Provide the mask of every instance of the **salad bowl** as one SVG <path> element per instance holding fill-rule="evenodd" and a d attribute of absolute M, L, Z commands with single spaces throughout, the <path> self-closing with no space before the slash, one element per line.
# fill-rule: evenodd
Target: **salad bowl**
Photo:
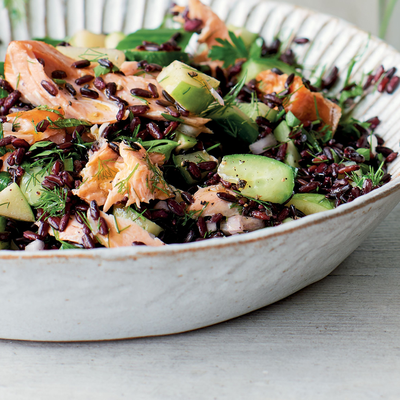
<path fill-rule="evenodd" d="M 239 316 L 277 301 L 323 278 L 341 263 L 391 211 L 400 200 L 400 160 L 395 160 L 389 168 L 393 180 L 384 186 L 335 209 L 308 216 L 296 221 L 246 234 L 181 245 L 175 244 L 160 248 L 134 247 L 110 249 L 49 251 L 45 252 L 0 251 L 0 338 L 43 341 L 96 341 L 170 334 L 201 328 Z M 337 66 L 341 72 L 340 79 L 344 81 L 348 65 L 355 60 L 352 75 L 358 77 L 382 64 L 386 67 L 400 67 L 400 54 L 382 41 L 339 19 L 282 3 L 247 1 L 213 1 L 211 6 L 226 22 L 258 32 L 268 41 L 278 35 L 282 38 L 303 37 L 310 39 L 310 44 L 294 48 L 300 62 L 310 71 Z M 127 8 L 110 8 L 111 1 L 102 2 L 103 9 L 89 14 L 88 8 L 93 2 L 87 0 L 84 7 L 75 10 L 75 20 L 94 31 L 126 30 L 132 31 L 143 26 L 154 28 L 161 22 L 169 4 L 165 1 L 134 2 L 138 10 L 129 25 L 132 2 L 127 2 Z M 399 151 L 400 116 L 395 114 L 400 105 L 400 90 L 390 96 L 376 92 L 363 98 L 352 111 L 354 116 L 363 121 L 377 115 L 382 120 L 377 132 L 394 151 Z M 70 8 L 57 1 L 47 3 L 49 9 L 41 10 L 43 19 L 49 12 L 51 17 L 43 22 L 43 32 L 32 32 L 32 21 L 40 15 L 26 15 L 28 24 L 1 31 L 3 43 L 15 35 L 49 36 L 62 37 L 72 33 Z M 30 1 L 29 10 L 37 2 Z"/>

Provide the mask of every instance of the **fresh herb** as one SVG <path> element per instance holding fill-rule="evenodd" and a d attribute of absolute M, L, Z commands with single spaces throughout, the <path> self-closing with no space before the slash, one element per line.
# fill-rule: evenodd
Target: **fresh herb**
<path fill-rule="evenodd" d="M 233 32 L 229 31 L 229 35 L 231 42 L 226 39 L 217 38 L 216 41 L 222 45 L 220 46 L 213 46 L 210 51 L 208 55 L 212 60 L 224 60 L 223 68 L 226 68 L 230 66 L 235 64 L 236 60 L 240 58 L 249 58 L 249 53 L 244 43 L 242 38 L 240 36 L 236 36 Z"/>
<path fill-rule="evenodd" d="M 379 0 L 380 15 L 379 37 L 383 39 L 387 36 L 386 35 L 394 10 L 397 0 L 384 0 Z"/>
<path fill-rule="evenodd" d="M 41 208 L 51 216 L 62 216 L 65 212 L 66 202 L 67 198 L 68 190 L 64 188 L 57 188 L 57 187 L 53 190 L 51 190 L 44 188 L 39 198 L 36 208 Z"/>
<path fill-rule="evenodd" d="M 119 50 L 129 50 L 134 49 L 138 46 L 142 45 L 142 41 L 147 41 L 159 44 L 160 45 L 170 40 L 176 33 L 180 34 L 176 41 L 178 45 L 184 49 L 189 42 L 193 34 L 192 32 L 187 32 L 182 29 L 159 28 L 157 29 L 140 29 L 128 35 L 118 43 L 117 48 Z"/>
<path fill-rule="evenodd" d="M 118 193 L 123 194 L 124 194 L 128 193 L 129 189 L 129 181 L 132 177 L 138 168 L 139 167 L 139 163 L 137 163 L 134 168 L 128 176 L 128 177 L 122 180 L 115 185 L 118 189 Z"/>
<path fill-rule="evenodd" d="M 119 71 L 119 68 L 117 66 L 113 65 L 111 68 L 100 65 L 97 65 L 94 69 L 95 77 L 98 77 L 102 75 L 106 75 L 106 74 L 115 72 Z"/>
<path fill-rule="evenodd" d="M 141 97 L 131 94 L 132 97 L 142 102 L 146 105 L 150 104 L 149 103 L 147 100 Z"/>
<path fill-rule="evenodd" d="M 20 73 L 18 73 L 16 85 L 16 91 L 18 89 L 20 81 Z"/>
<path fill-rule="evenodd" d="M 41 105 L 37 107 L 36 108 L 36 109 L 42 111 L 46 111 L 54 113 L 58 115 L 62 118 L 64 118 L 64 116 L 61 112 L 46 105 Z M 61 109 L 61 108 L 62 107 L 58 108 Z"/>
<path fill-rule="evenodd" d="M 17 122 L 19 118 L 20 118 L 22 114 L 18 112 L 17 113 L 12 123 L 12 131 L 15 132 L 16 130 L 20 128 L 20 124 L 21 123 Z"/>
<path fill-rule="evenodd" d="M 61 79 L 59 79 L 53 78 L 53 80 L 56 84 L 60 85 L 64 85 L 66 82 L 65 80 Z"/>
<path fill-rule="evenodd" d="M 100 59 L 104 58 L 108 58 L 108 57 L 107 53 L 103 53 L 97 50 L 92 48 L 88 48 L 86 51 L 78 56 L 81 59 L 87 60 L 92 62 L 96 62 Z"/>
<path fill-rule="evenodd" d="M 166 160 L 170 159 L 171 153 L 179 144 L 178 142 L 173 141 L 165 139 L 161 140 L 145 141 L 141 143 L 144 148 L 149 152 L 154 152 L 164 154 Z"/>
<path fill-rule="evenodd" d="M 375 171 L 373 167 L 369 165 L 369 171 L 365 174 L 360 176 L 356 172 L 352 172 L 352 173 L 349 177 L 359 189 L 362 189 L 365 181 L 368 179 L 370 179 L 372 183 L 372 188 L 379 186 L 384 175 L 384 171 L 382 169 L 384 162 L 382 162 L 377 170 Z"/>
<path fill-rule="evenodd" d="M 91 123 L 85 120 L 81 120 L 72 118 L 68 119 L 60 119 L 53 121 L 48 116 L 47 119 L 50 123 L 52 129 L 64 128 L 81 126 L 82 125 L 87 126 L 91 126 Z"/>
<path fill-rule="evenodd" d="M 184 120 L 180 118 L 174 117 L 172 115 L 164 113 L 161 114 L 166 120 L 171 121 L 175 121 L 183 123 L 184 121 Z"/>
<path fill-rule="evenodd" d="M 114 161 L 114 159 L 108 159 L 104 160 L 100 158 L 98 160 L 98 170 L 94 177 L 99 180 L 103 180 L 112 179 L 114 178 L 117 172 L 116 170 L 112 168 L 108 165 L 107 164 Z"/>

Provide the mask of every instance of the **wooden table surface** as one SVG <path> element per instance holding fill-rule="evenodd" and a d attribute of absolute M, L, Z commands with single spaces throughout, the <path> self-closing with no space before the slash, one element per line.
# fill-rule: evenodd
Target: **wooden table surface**
<path fill-rule="evenodd" d="M 228 322 L 198 331 L 172 336 L 112 342 L 66 344 L 0 341 L 0 400 L 54 400 L 185 399 L 285 399 L 334 399 L 347 400 L 371 399 L 400 400 L 400 206 L 398 206 L 370 237 L 340 266 L 327 278 L 273 305 Z"/>

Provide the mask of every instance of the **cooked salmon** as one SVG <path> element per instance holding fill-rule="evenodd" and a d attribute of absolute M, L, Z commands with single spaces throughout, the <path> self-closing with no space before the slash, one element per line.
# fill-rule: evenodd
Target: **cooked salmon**
<path fill-rule="evenodd" d="M 82 85 L 75 84 L 76 79 L 86 75 L 94 76 L 93 67 L 78 69 L 71 66 L 76 61 L 64 55 L 51 46 L 43 42 L 33 41 L 12 41 L 7 50 L 5 65 L 5 77 L 15 89 L 18 85 L 18 89 L 22 94 L 21 99 L 34 105 L 47 105 L 53 108 L 61 107 L 64 111 L 65 117 L 86 120 L 94 124 L 101 124 L 107 122 L 116 122 L 116 116 L 119 110 L 117 102 L 111 100 L 101 91 L 96 89 L 91 80 L 89 89 L 94 90 L 98 95 L 97 99 L 81 96 Z M 166 120 L 162 115 L 167 110 L 156 103 L 157 99 L 153 98 L 143 99 L 132 97 L 130 89 L 143 89 L 147 90 L 150 83 L 156 86 L 160 95 L 162 90 L 155 78 L 139 76 L 125 76 L 120 74 L 110 73 L 103 76 L 106 83 L 115 82 L 118 88 L 117 96 L 126 101 L 130 106 L 148 104 L 150 109 L 144 115 L 155 120 Z M 58 86 L 53 82 L 51 76 L 54 71 L 63 71 L 66 75 L 65 81 L 77 92 L 74 96 L 62 85 Z M 203 126 L 210 120 L 194 116 L 182 117 L 186 124 L 196 126 Z M 42 86 L 43 81 L 45 86 L 51 85 L 55 89 L 52 94 Z M 129 116 L 127 111 L 125 117 Z"/>
<path fill-rule="evenodd" d="M 136 143 L 138 150 L 133 149 L 124 143 L 121 143 L 119 148 L 122 161 L 118 160 L 114 165 L 118 171 L 112 182 L 112 189 L 110 190 L 104 205 L 104 211 L 107 211 L 112 205 L 118 203 L 128 196 L 127 206 L 135 203 L 138 207 L 142 201 L 147 203 L 151 200 L 155 199 L 164 200 L 174 196 L 172 189 L 165 181 L 162 173 L 158 166 L 152 162 L 149 155 L 142 146 Z"/>
<path fill-rule="evenodd" d="M 44 132 L 37 131 L 37 124 L 44 120 L 56 121 L 63 117 L 58 114 L 58 113 L 62 112 L 62 109 L 57 109 L 53 112 L 48 110 L 43 110 L 33 109 L 33 110 L 18 112 L 7 115 L 7 123 L 3 124 L 4 132 L 4 136 L 8 136 L 11 135 L 25 140 L 31 145 L 38 141 L 48 140 L 52 140 L 58 143 L 62 142 L 66 134 L 65 129 L 59 128 L 50 124 Z"/>
<path fill-rule="evenodd" d="M 119 158 L 119 162 L 123 162 L 122 158 L 114 151 L 109 147 L 108 143 L 104 142 L 98 151 L 92 152 L 89 155 L 89 160 L 85 167 L 81 172 L 82 179 L 82 183 L 78 189 L 73 190 L 74 194 L 89 203 L 94 199 L 100 207 L 105 204 L 109 192 L 113 188 L 112 183 L 118 171 L 116 164 Z"/>
<path fill-rule="evenodd" d="M 188 209 L 189 212 L 196 212 L 196 218 L 200 216 L 211 216 L 215 214 L 221 213 L 222 215 L 227 217 L 240 214 L 238 208 L 234 207 L 234 204 L 226 201 L 219 198 L 217 194 L 218 192 L 222 192 L 234 195 L 236 194 L 234 192 L 226 188 L 222 184 L 218 184 L 199 189 L 193 196 L 195 202 L 189 206 Z"/>
<path fill-rule="evenodd" d="M 188 5 L 188 18 L 200 20 L 203 22 L 199 27 L 200 33 L 198 37 L 198 42 L 207 44 L 209 48 L 215 45 L 220 45 L 216 40 L 218 38 L 230 40 L 228 30 L 224 22 L 214 13 L 210 7 L 205 5 L 199 0 L 189 0 Z M 175 20 L 181 23 L 186 22 L 182 16 L 185 11 L 185 7 L 180 6 L 176 6 L 172 8 L 173 12 L 181 13 L 178 17 L 175 17 Z"/>
<path fill-rule="evenodd" d="M 318 116 L 325 124 L 330 126 L 333 132 L 336 131 L 341 115 L 341 108 L 336 104 L 325 98 L 322 93 L 312 92 L 304 86 L 301 78 L 296 76 L 289 88 L 292 95 L 289 99 L 288 103 L 284 105 L 286 112 L 291 111 L 301 122 L 309 122 L 317 120 Z M 278 94 L 286 89 L 285 85 L 288 75 L 286 74 L 279 75 L 269 70 L 260 73 L 256 78 L 258 82 L 258 87 L 262 93 L 269 94 L 274 92 Z"/>
<path fill-rule="evenodd" d="M 106 221 L 108 229 L 108 235 L 101 235 L 99 232 L 99 226 L 98 221 L 93 220 L 88 210 L 87 217 L 92 233 L 100 243 L 106 247 L 110 248 L 126 246 L 131 246 L 135 242 L 142 243 L 148 246 L 161 246 L 165 244 L 159 239 L 145 230 L 135 222 L 131 220 L 119 217 L 118 218 L 100 211 L 100 216 Z"/>
<path fill-rule="evenodd" d="M 75 216 L 71 216 L 69 220 L 68 224 L 66 228 L 63 232 L 57 232 L 57 236 L 59 240 L 66 241 L 74 243 L 82 244 L 82 236 L 84 235 L 83 226 L 77 220 Z M 52 228 L 51 230 L 50 228 L 49 233 L 54 236 L 54 232 Z"/>

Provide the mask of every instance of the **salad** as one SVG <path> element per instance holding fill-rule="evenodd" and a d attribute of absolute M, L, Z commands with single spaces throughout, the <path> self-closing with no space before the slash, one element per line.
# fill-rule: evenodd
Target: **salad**
<path fill-rule="evenodd" d="M 268 42 L 243 28 L 227 27 L 211 9 L 197 0 L 189 0 L 188 7 L 174 6 L 159 30 L 142 29 L 126 36 L 118 33 L 105 37 L 84 31 L 65 41 L 46 38 L 10 42 L 4 63 L 0 63 L 0 249 L 35 250 L 110 247 L 139 245 L 156 246 L 219 238 L 272 227 L 340 206 L 391 181 L 386 167 L 398 156 L 374 131 L 380 122 L 379 116 L 361 122 L 351 117 L 351 110 L 359 99 L 375 90 L 390 96 L 400 84 L 395 68 L 366 71 L 360 83 L 352 80 L 352 71 L 358 59 L 353 59 L 346 72 L 334 67 L 317 75 L 298 63 L 293 46 L 310 46 L 308 38 L 292 37 L 284 42 L 280 37 Z M 348 76 L 338 95 L 333 96 L 331 90 L 339 84 L 339 73 Z"/>

